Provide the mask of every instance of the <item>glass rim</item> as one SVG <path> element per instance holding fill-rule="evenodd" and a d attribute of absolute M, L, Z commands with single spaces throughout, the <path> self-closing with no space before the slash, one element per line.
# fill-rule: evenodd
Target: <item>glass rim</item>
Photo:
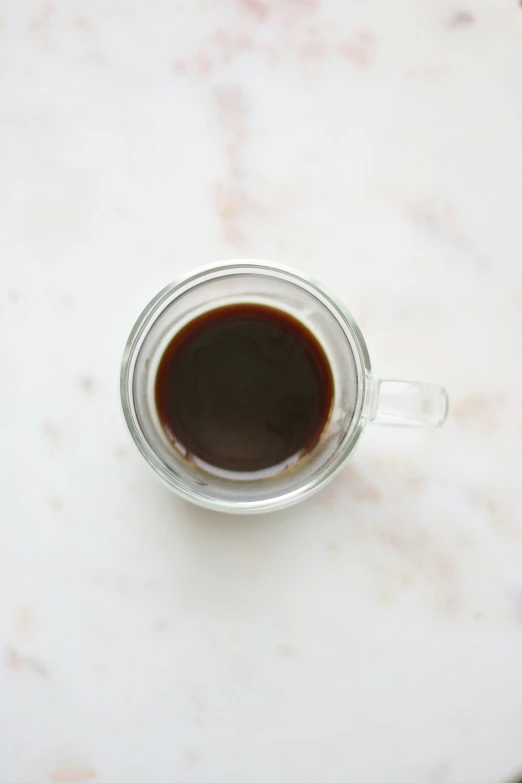
<path fill-rule="evenodd" d="M 256 259 L 233 259 L 200 266 L 170 282 L 153 297 L 139 315 L 132 328 L 123 351 L 120 375 L 120 396 L 125 422 L 135 445 L 151 469 L 168 487 L 185 499 L 208 509 L 236 513 L 259 513 L 279 509 L 311 495 L 334 477 L 355 446 L 367 422 L 367 404 L 369 380 L 371 373 L 371 363 L 365 340 L 357 323 L 342 301 L 324 284 L 297 269 L 282 264 Z M 228 273 L 232 270 L 255 273 L 256 269 L 265 273 L 283 273 L 290 281 L 299 286 L 304 283 L 322 294 L 337 312 L 337 316 L 348 328 L 356 347 L 361 370 L 362 388 L 358 395 L 357 422 L 350 438 L 339 451 L 331 465 L 322 473 L 293 490 L 262 500 L 238 501 L 209 498 L 188 487 L 182 480 L 178 481 L 167 471 L 137 424 L 133 410 L 133 393 L 134 359 L 150 324 L 160 316 L 163 309 L 161 305 L 169 299 L 173 292 L 190 284 L 190 288 L 210 274 Z"/>

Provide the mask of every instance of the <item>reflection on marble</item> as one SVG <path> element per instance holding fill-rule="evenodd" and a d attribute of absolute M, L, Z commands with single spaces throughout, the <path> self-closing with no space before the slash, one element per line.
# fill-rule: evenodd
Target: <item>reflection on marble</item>
<path fill-rule="evenodd" d="M 364 0 L 73 0 L 20 0 L 0 6 L 0 108 L 3 410 L 2 545 L 0 549 L 0 779 L 9 783 L 56 781 L 331 783 L 503 783 L 522 768 L 522 377 L 519 358 L 522 327 L 522 270 L 519 243 L 522 190 L 522 10 L 514 0 Z M 452 396 L 450 420 L 442 432 L 369 428 L 346 470 L 323 492 L 301 506 L 258 519 L 217 516 L 182 503 L 157 483 L 130 446 L 119 409 L 118 374 L 122 346 L 139 309 L 168 281 L 198 264 L 226 257 L 260 257 L 294 265 L 326 282 L 347 303 L 366 334 L 376 374 L 444 383 Z"/>

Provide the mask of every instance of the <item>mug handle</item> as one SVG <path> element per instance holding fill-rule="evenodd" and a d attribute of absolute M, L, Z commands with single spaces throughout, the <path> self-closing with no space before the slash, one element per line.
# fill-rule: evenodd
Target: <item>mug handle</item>
<path fill-rule="evenodd" d="M 448 393 L 444 387 L 432 384 L 393 380 L 378 380 L 373 380 L 373 393 L 370 420 L 376 424 L 385 425 L 429 427 L 441 427 L 447 419 L 449 406 Z"/>

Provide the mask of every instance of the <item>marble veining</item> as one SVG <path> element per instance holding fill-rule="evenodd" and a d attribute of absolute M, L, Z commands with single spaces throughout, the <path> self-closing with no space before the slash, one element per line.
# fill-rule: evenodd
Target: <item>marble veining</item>
<path fill-rule="evenodd" d="M 522 10 L 515 0 L 186 0 L 6 1 L 0 5 L 0 209 L 3 441 L 0 589 L 0 774 L 1 782 L 270 783 L 504 783 L 522 771 L 522 377 L 519 358 L 522 327 L 522 267 L 520 263 Z M 142 306 L 167 282 L 200 263 L 231 257 L 263 257 L 299 267 L 329 285 L 346 303 L 364 330 L 376 375 L 440 382 L 448 387 L 453 403 L 447 427 L 439 432 L 368 428 L 346 469 L 322 493 L 287 511 L 257 518 L 218 516 L 184 504 L 155 481 L 129 443 L 120 411 L 117 372 L 125 339 Z"/>

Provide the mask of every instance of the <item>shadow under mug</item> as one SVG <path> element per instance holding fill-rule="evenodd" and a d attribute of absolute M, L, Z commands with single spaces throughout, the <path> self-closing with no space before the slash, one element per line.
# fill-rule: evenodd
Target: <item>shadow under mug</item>
<path fill-rule="evenodd" d="M 448 415 L 448 397 L 445 388 L 436 385 L 374 378 L 365 341 L 354 319 L 342 303 L 322 285 L 295 270 L 265 262 L 243 260 L 219 263 L 199 269 L 163 289 L 147 306 L 132 329 L 125 348 L 121 370 L 121 398 L 125 419 L 133 440 L 146 461 L 167 486 L 189 501 L 214 510 L 241 513 L 253 513 L 279 509 L 304 499 L 322 487 L 337 473 L 357 442 L 365 426 L 371 422 L 394 425 L 440 427 Z M 328 421 L 316 445 L 292 466 L 272 475 L 237 473 L 231 476 L 215 474 L 188 460 L 168 439 L 160 422 L 155 402 L 155 381 L 160 360 L 173 337 L 191 321 L 212 309 L 240 303 L 262 304 L 285 311 L 305 325 L 319 340 L 330 363 L 334 385 L 332 406 Z"/>

